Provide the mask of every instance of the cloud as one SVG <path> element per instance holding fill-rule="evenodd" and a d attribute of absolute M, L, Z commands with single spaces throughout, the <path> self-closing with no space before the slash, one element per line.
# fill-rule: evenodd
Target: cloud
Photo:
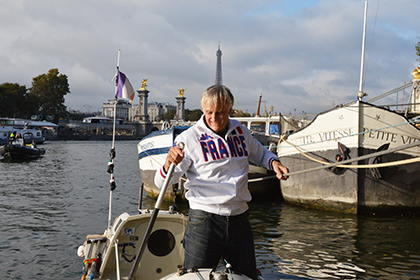
<path fill-rule="evenodd" d="M 116 71 L 118 49 L 121 49 L 120 68 L 129 78 L 135 88 L 139 88 L 143 79 L 148 79 L 149 101 L 174 102 L 180 88 L 185 88 L 186 108 L 198 109 L 200 94 L 215 81 L 216 53 L 219 42 L 222 50 L 222 70 L 224 83 L 231 88 L 235 96 L 235 107 L 244 111 L 256 112 L 258 98 L 261 93 L 267 107 L 274 106 L 274 112 L 288 113 L 292 111 L 314 113 L 326 110 L 336 104 L 355 100 L 358 89 L 362 38 L 364 0 L 330 0 L 294 1 L 290 0 L 228 1 L 159 0 L 155 1 L 123 0 L 112 1 L 86 0 L 40 1 L 16 0 L 2 2 L 0 13 L 0 72 L 0 83 L 15 82 L 30 87 L 32 79 L 54 67 L 68 76 L 71 93 L 66 96 L 66 106 L 84 111 L 89 105 L 92 111 L 99 111 L 103 103 L 113 98 L 114 86 L 112 79 Z M 372 97 L 397 87 L 411 80 L 411 72 L 418 64 L 414 46 L 418 41 L 417 20 L 420 8 L 415 0 L 402 0 L 397 7 L 392 0 L 369 1 L 366 61 L 365 91 Z"/>

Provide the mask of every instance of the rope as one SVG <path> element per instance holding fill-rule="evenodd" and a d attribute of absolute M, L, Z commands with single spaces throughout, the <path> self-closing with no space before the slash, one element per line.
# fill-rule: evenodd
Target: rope
<path fill-rule="evenodd" d="M 338 164 L 332 164 L 326 165 L 319 167 L 314 168 L 301 171 L 293 172 L 285 174 L 284 173 L 285 176 L 294 175 L 311 171 L 332 167 L 350 168 L 354 169 L 371 168 L 389 167 L 393 166 L 402 165 L 418 162 L 420 162 L 420 157 L 409 159 L 385 163 L 374 164 L 358 165 L 343 165 L 342 163 Z"/>
<path fill-rule="evenodd" d="M 320 163 L 324 165 L 322 166 L 313 168 L 300 171 L 292 172 L 285 174 L 285 176 L 294 175 L 311 171 L 327 168 L 333 167 L 350 168 L 354 169 L 367 168 L 374 168 L 387 167 L 408 164 L 418 162 L 420 162 L 420 157 L 391 162 L 385 163 L 372 164 L 356 165 L 344 165 L 346 164 L 366 159 L 373 157 L 391 153 L 397 151 L 406 149 L 420 145 L 420 141 L 418 141 L 391 149 L 383 151 L 377 152 L 352 159 L 347 160 L 336 163 L 327 163 L 316 159 L 309 156 L 305 154 L 296 146 L 284 139 L 288 136 L 283 135 L 279 141 L 279 145 L 281 141 L 283 141 L 292 146 L 301 154 L 311 160 Z"/>
<path fill-rule="evenodd" d="M 392 125 L 385 127 L 359 132 L 360 133 L 351 134 L 344 136 L 340 137 L 340 139 L 350 137 L 352 137 L 369 133 L 387 129 L 396 127 L 408 124 L 411 124 L 415 126 L 415 125 L 419 123 L 419 120 L 413 119 L 414 120 L 409 120 L 409 121 L 394 125 Z M 309 143 L 300 145 L 301 146 L 310 145 L 324 142 L 321 139 L 320 141 L 314 142 Z M 277 146 L 272 146 L 278 148 L 280 143 L 282 140 L 283 139 L 288 137 L 286 136 L 288 135 L 284 134 L 283 135 L 280 139 Z"/>
<path fill-rule="evenodd" d="M 335 164 L 325 165 L 318 167 L 313 168 L 294 172 L 291 172 L 283 175 L 286 176 L 295 175 L 308 172 L 314 171 L 331 167 L 356 168 L 364 168 L 383 167 L 399 165 L 402 165 L 420 161 L 420 157 L 417 158 L 403 160 L 395 162 L 387 163 L 376 164 L 366 165 L 355 165 L 347 166 L 340 164 Z"/>
<path fill-rule="evenodd" d="M 146 151 L 144 151 L 145 155 L 146 153 L 149 158 L 150 156 L 150 160 L 151 159 L 157 163 L 157 164 L 162 166 L 164 164 L 162 164 L 155 159 Z"/>
<path fill-rule="evenodd" d="M 280 139 L 278 143 L 278 147 L 280 145 L 281 141 L 283 141 L 288 144 L 295 148 L 299 153 L 311 160 L 322 164 L 330 164 L 325 162 L 324 162 L 320 160 L 316 159 L 312 157 L 311 157 L 300 150 L 297 146 L 292 143 L 291 143 L 286 140 L 287 136 L 288 135 L 283 135 Z"/>

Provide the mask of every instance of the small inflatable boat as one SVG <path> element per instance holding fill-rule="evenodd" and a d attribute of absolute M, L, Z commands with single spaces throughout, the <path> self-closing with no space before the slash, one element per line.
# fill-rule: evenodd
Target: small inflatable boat
<path fill-rule="evenodd" d="M 45 149 L 41 148 L 38 148 L 34 145 L 27 146 L 22 144 L 16 144 L 12 143 L 14 144 L 6 144 L 0 147 L 0 156 L 3 156 L 5 160 L 6 159 L 26 159 L 37 158 L 45 154 Z"/>

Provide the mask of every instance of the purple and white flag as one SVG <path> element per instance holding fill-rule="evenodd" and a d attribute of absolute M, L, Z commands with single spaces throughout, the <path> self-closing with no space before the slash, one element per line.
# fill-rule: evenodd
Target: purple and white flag
<path fill-rule="evenodd" d="M 116 88 L 116 92 L 115 97 L 118 98 L 122 98 L 129 99 L 130 105 L 133 100 L 135 96 L 135 91 L 132 86 L 129 80 L 124 73 L 123 73 L 118 70 L 117 69 Z"/>

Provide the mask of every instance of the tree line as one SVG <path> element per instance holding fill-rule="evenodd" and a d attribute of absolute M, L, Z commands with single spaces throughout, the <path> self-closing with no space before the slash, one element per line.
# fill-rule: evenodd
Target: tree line
<path fill-rule="evenodd" d="M 48 119 L 56 123 L 57 123 L 59 118 L 63 117 L 67 114 L 66 109 L 64 96 L 70 92 L 70 89 L 67 76 L 59 73 L 59 70 L 54 68 L 49 70 L 47 74 L 42 74 L 33 78 L 31 87 L 27 89 L 25 85 L 20 85 L 17 83 L 4 83 L 0 85 L 0 117 L 10 117 L 30 119 L 32 115 L 38 115 L 42 119 Z"/>
<path fill-rule="evenodd" d="M 68 113 L 65 104 L 65 95 L 70 94 L 70 89 L 67 76 L 64 74 L 60 74 L 58 69 L 50 69 L 47 74 L 42 74 L 33 78 L 31 87 L 27 88 L 17 83 L 4 83 L 0 85 L 0 117 L 8 117 L 29 119 L 36 114 L 41 119 L 47 119 L 57 123 L 60 118 L 82 119 L 84 116 Z M 202 114 L 202 111 L 198 109 L 193 110 L 185 109 L 185 119 L 188 121 L 197 121 Z M 164 119 L 169 120 L 173 119 L 176 113 L 174 109 L 165 114 Z"/>
<path fill-rule="evenodd" d="M 47 74 L 42 74 L 32 79 L 32 87 L 28 88 L 17 83 L 4 83 L 0 85 L 0 117 L 8 117 L 29 119 L 36 114 L 41 119 L 47 119 L 57 123 L 60 118 L 66 119 L 67 118 L 81 119 L 84 117 L 68 113 L 65 104 L 65 95 L 70 94 L 70 89 L 67 76 L 64 74 L 60 74 L 58 69 L 50 69 Z M 198 109 L 193 110 L 185 109 L 185 119 L 188 121 L 197 121 L 202 114 L 202 111 Z M 169 120 L 173 119 L 176 113 L 174 109 L 165 114 L 164 119 Z"/>
<path fill-rule="evenodd" d="M 189 109 L 185 109 L 185 113 L 184 117 L 186 121 L 198 121 L 203 113 L 202 110 L 198 109 L 191 110 Z M 163 115 L 163 120 L 168 121 L 173 120 L 176 114 L 176 110 L 175 109 L 171 109 Z"/>

